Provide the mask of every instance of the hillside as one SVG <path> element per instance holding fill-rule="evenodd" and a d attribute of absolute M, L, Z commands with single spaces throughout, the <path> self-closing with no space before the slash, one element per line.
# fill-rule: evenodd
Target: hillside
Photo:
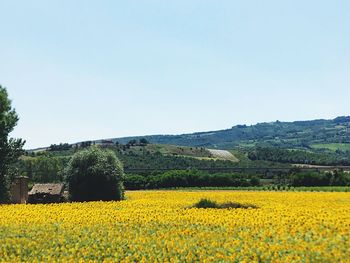
<path fill-rule="evenodd" d="M 72 145 L 66 144 L 55 145 L 37 150 L 29 151 L 28 154 L 34 154 L 47 153 L 55 156 L 68 158 L 76 151 L 94 144 L 112 149 L 122 161 L 127 169 L 176 169 L 199 168 L 232 167 L 268 167 L 290 165 L 294 164 L 332 166 L 350 166 L 350 117 L 339 117 L 332 120 L 320 120 L 306 121 L 261 123 L 249 126 L 243 125 L 238 125 L 226 130 L 178 135 L 160 135 L 137 137 L 130 137 L 77 143 Z M 140 143 L 140 141 L 147 141 L 147 143 Z"/>
<path fill-rule="evenodd" d="M 218 149 L 231 149 L 238 146 L 245 147 L 252 147 L 256 146 L 269 147 L 274 147 L 290 149 L 328 150 L 333 151 L 339 150 L 342 151 L 350 151 L 350 116 L 346 117 L 339 117 L 332 120 L 316 120 L 306 121 L 284 122 L 259 123 L 251 126 L 243 125 L 239 125 L 235 126 L 230 129 L 216 131 L 177 135 L 157 135 L 137 137 L 116 138 L 111 140 L 124 144 L 133 139 L 145 138 L 152 143 L 211 148 Z"/>
<path fill-rule="evenodd" d="M 123 164 L 125 172 L 129 177 L 127 185 L 130 189 L 144 189 L 134 185 L 139 181 L 141 175 L 145 177 L 141 181 L 147 180 L 147 184 L 152 185 L 156 179 L 163 180 L 158 176 L 166 171 L 183 170 L 201 170 L 200 174 L 218 173 L 219 182 L 228 176 L 219 173 L 241 172 L 239 176 L 246 176 L 246 178 L 254 176 L 264 179 L 266 183 L 273 182 L 270 180 L 280 180 L 282 172 L 285 175 L 294 170 L 295 164 L 304 165 L 313 165 L 330 166 L 325 169 L 334 169 L 334 165 L 341 169 L 345 169 L 344 165 L 350 165 L 350 159 L 342 156 L 338 153 L 317 153 L 310 151 L 285 149 L 274 147 L 254 147 L 246 148 L 242 147 L 229 150 L 224 150 L 210 149 L 202 147 L 191 147 L 160 144 L 155 144 L 145 143 L 144 139 L 125 144 L 108 142 L 100 143 L 86 142 L 73 145 L 66 144 L 52 145 L 46 149 L 39 151 L 26 152 L 26 155 L 22 156 L 16 167 L 19 173 L 29 177 L 32 182 L 62 182 L 64 175 L 64 170 L 73 154 L 87 148 L 93 144 L 99 145 L 99 147 L 113 151 Z M 316 169 L 322 169 L 326 167 L 319 167 Z"/>

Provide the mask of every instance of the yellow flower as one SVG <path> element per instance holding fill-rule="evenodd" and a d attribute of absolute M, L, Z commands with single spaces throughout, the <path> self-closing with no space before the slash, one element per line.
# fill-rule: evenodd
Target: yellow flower
<path fill-rule="evenodd" d="M 184 191 L 140 191 L 127 193 L 127 200 L 120 202 L 107 202 L 73 203 L 46 205 L 0 205 L 0 261 L 5 262 L 132 262 L 268 262 L 348 262 L 350 257 L 349 245 L 350 241 L 350 193 L 260 192 L 210 191 L 188 192 Z M 257 205 L 259 209 L 202 209 L 188 208 L 202 198 L 208 198 L 221 203 L 232 201 Z"/>

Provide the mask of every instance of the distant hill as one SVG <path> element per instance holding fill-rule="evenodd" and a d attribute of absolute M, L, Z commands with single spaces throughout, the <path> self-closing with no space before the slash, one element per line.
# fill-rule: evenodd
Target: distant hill
<path fill-rule="evenodd" d="M 140 145 L 137 144 L 132 146 L 122 145 L 112 147 L 112 149 L 116 149 L 119 154 L 131 156 L 140 156 L 144 157 L 146 154 L 155 155 L 160 154 L 164 156 L 183 157 L 189 157 L 194 158 L 200 160 L 221 160 L 225 161 L 238 162 L 238 160 L 231 152 L 223 150 L 212 150 L 201 147 L 192 147 L 169 145 L 154 144 L 150 144 Z"/>
<path fill-rule="evenodd" d="M 119 156 L 128 167 L 172 167 L 181 160 L 187 165 L 181 164 L 181 167 L 198 167 L 211 164 L 205 163 L 205 161 L 229 161 L 229 165 L 250 166 L 269 166 L 273 163 L 286 164 L 320 165 L 331 166 L 350 165 L 350 115 L 329 120 L 315 120 L 307 121 L 259 123 L 255 125 L 237 125 L 229 129 L 216 131 L 177 135 L 157 135 L 106 139 L 95 141 L 82 142 L 71 145 L 67 144 L 53 145 L 49 147 L 28 151 L 30 153 L 38 153 L 48 151 L 57 152 L 61 155 L 71 155 L 74 148 L 82 148 L 95 144 L 115 149 Z M 136 146 L 139 141 L 147 141 L 146 145 Z M 191 157 L 197 160 L 191 160 L 187 158 Z M 160 166 L 156 163 L 163 163 Z M 219 164 L 224 166 L 227 164 Z"/>
<path fill-rule="evenodd" d="M 278 121 L 269 123 L 259 123 L 255 125 L 239 125 L 235 126 L 230 129 L 206 132 L 201 132 L 189 134 L 175 135 L 156 135 L 148 136 L 128 137 L 111 139 L 111 141 L 126 144 L 129 140 L 144 138 L 155 144 L 163 144 L 221 149 L 231 149 L 237 147 L 254 147 L 258 146 L 263 147 L 275 147 L 289 149 L 301 149 L 338 151 L 350 151 L 350 116 L 344 116 L 329 120 L 323 120 L 323 119 L 307 121 L 283 122 Z"/>

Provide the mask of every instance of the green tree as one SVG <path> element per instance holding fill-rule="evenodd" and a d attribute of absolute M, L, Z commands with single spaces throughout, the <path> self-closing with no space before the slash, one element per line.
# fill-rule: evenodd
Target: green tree
<path fill-rule="evenodd" d="M 134 140 L 130 140 L 127 144 L 127 146 L 133 146 L 137 144 L 137 140 L 133 139 Z"/>
<path fill-rule="evenodd" d="M 124 188 L 123 183 L 124 177 L 124 173 L 122 165 L 113 152 L 109 151 L 104 151 L 94 145 L 93 147 L 76 153 L 71 159 L 65 172 L 66 174 L 66 180 L 69 187 L 70 199 L 73 201 L 96 201 L 103 200 L 101 201 L 120 200 L 124 198 Z"/>
<path fill-rule="evenodd" d="M 150 143 L 149 142 L 147 139 L 143 138 L 142 138 L 139 140 L 140 144 L 146 145 Z"/>
<path fill-rule="evenodd" d="M 54 182 L 60 182 L 62 181 L 61 176 L 62 165 L 58 157 L 48 156 L 43 155 L 45 156 L 40 156 L 35 159 L 34 164 L 34 172 L 32 180 L 35 182 L 47 183 Z"/>
<path fill-rule="evenodd" d="M 1 86 L 0 87 L 0 203 L 3 203 L 9 201 L 9 178 L 13 170 L 14 166 L 13 165 L 24 152 L 22 148 L 25 142 L 21 139 L 15 139 L 8 137 L 13 130 L 17 123 L 19 119 L 17 113 L 12 107 L 11 102 L 8 97 L 7 89 Z"/>

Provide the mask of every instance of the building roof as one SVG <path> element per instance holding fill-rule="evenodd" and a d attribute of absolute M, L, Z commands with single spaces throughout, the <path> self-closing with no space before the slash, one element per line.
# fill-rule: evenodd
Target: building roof
<path fill-rule="evenodd" d="M 35 184 L 32 189 L 29 193 L 29 195 L 41 194 L 60 195 L 63 193 L 64 188 L 64 184 L 58 183 L 54 183 L 56 184 Z"/>

